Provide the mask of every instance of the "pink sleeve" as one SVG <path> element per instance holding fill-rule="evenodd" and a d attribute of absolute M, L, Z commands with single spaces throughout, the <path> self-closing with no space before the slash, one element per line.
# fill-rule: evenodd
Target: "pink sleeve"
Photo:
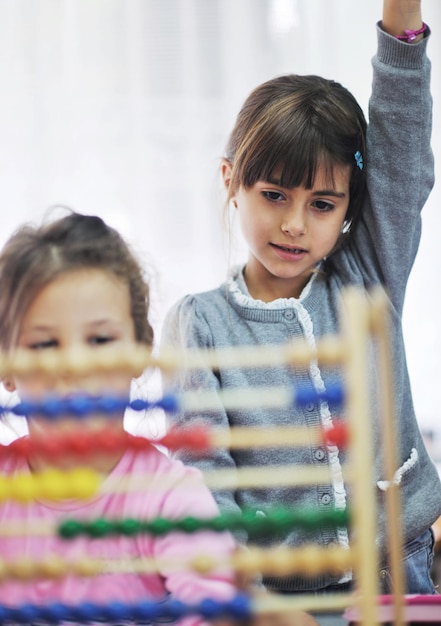
<path fill-rule="evenodd" d="M 219 515 L 219 509 L 211 493 L 204 483 L 202 475 L 199 470 L 185 466 L 179 461 L 174 461 L 173 471 L 177 471 L 178 480 L 168 492 L 162 502 L 161 515 L 167 518 L 179 518 L 189 516 L 207 518 Z M 225 563 L 204 575 L 188 569 L 174 571 L 173 566 L 160 566 L 160 571 L 165 580 L 166 589 L 183 602 L 195 603 L 205 598 L 212 598 L 220 601 L 229 599 L 235 595 L 237 590 L 234 584 L 234 573 Z M 236 544 L 231 534 L 227 532 L 199 531 L 193 534 L 173 532 L 155 541 L 155 556 L 166 563 L 187 562 L 199 556 L 206 556 L 215 561 L 229 558 L 236 548 Z M 203 623 L 200 618 L 188 618 L 181 623 L 190 626 Z M 186 476 L 192 476 L 192 487 L 184 485 L 180 479 Z"/>

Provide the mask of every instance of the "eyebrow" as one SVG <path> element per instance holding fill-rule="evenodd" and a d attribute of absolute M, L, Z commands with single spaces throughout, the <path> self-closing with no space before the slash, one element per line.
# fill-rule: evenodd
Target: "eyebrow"
<path fill-rule="evenodd" d="M 338 198 L 342 198 L 346 197 L 347 194 L 344 192 L 339 192 L 332 189 L 327 190 L 327 189 L 324 190 L 318 190 L 313 192 L 314 197 L 315 196 L 325 195 L 332 196 Z"/>
<path fill-rule="evenodd" d="M 23 330 L 23 332 L 37 331 L 38 332 L 52 332 L 58 330 L 58 325 L 41 324 L 37 324 L 39 325 L 31 326 Z M 115 325 L 120 323 L 116 320 L 108 318 L 102 318 L 104 319 L 94 320 L 86 323 L 85 326 L 87 328 L 94 328 L 104 326 L 108 324 Z"/>

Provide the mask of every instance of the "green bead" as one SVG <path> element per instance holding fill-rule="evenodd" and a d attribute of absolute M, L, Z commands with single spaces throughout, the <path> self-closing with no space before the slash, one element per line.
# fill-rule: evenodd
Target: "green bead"
<path fill-rule="evenodd" d="M 157 518 L 145 524 L 144 528 L 154 536 L 158 536 L 165 535 L 173 529 L 173 525 L 170 521 L 163 518 Z"/>
<path fill-rule="evenodd" d="M 113 529 L 110 523 L 103 518 L 98 518 L 89 524 L 89 532 L 90 536 L 94 538 L 98 538 L 103 537 L 109 534 Z"/>
<path fill-rule="evenodd" d="M 136 520 L 131 518 L 127 518 L 119 521 L 116 526 L 116 530 L 122 534 L 126 536 L 132 536 L 137 534 L 140 530 L 140 523 Z"/>
<path fill-rule="evenodd" d="M 76 537 L 83 532 L 83 525 L 75 520 L 65 520 L 59 525 L 58 530 L 58 535 L 65 539 L 70 539 Z"/>
<path fill-rule="evenodd" d="M 227 514 L 221 514 L 211 520 L 210 528 L 217 532 L 221 532 L 228 528 L 232 528 L 231 519 L 232 516 Z"/>
<path fill-rule="evenodd" d="M 184 532 L 193 533 L 199 530 L 203 527 L 205 521 L 190 517 L 183 518 L 178 525 L 178 528 Z"/>

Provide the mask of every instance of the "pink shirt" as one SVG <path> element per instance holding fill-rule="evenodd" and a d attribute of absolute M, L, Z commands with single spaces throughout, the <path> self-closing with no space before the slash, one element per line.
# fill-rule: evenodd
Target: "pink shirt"
<path fill-rule="evenodd" d="M 61 501 L 53 503 L 38 501 L 22 504 L 12 500 L 0 503 L 0 527 L 12 524 L 14 520 L 29 523 L 29 533 L 16 537 L 0 536 L 0 555 L 6 562 L 24 558 L 42 560 L 54 555 L 60 556 L 66 561 L 78 561 L 83 555 L 93 559 L 117 559 L 128 565 L 127 573 L 113 574 L 104 571 L 94 578 L 81 578 L 70 575 L 62 579 L 25 582 L 4 579 L 0 585 L 0 603 L 8 606 L 29 602 L 39 604 L 57 601 L 73 604 L 88 601 L 102 603 L 117 600 L 127 603 L 163 598 L 167 592 L 185 602 L 196 602 L 205 597 L 227 600 L 235 594 L 232 571 L 219 570 L 203 576 L 191 571 L 168 571 L 164 568 L 158 573 L 146 574 L 130 573 L 130 565 L 133 559 L 154 557 L 174 561 L 202 554 L 212 558 L 228 556 L 236 547 L 230 534 L 202 531 L 192 535 L 176 532 L 157 538 L 144 533 L 130 537 L 116 536 L 94 539 L 83 536 L 67 541 L 58 538 L 55 532 L 48 535 L 32 535 L 31 531 L 41 523 L 55 530 L 55 525 L 65 518 L 89 520 L 101 517 L 109 519 L 129 517 L 140 520 L 149 520 L 157 517 L 174 518 L 189 516 L 212 517 L 220 512 L 199 471 L 169 458 L 152 446 L 147 452 L 137 453 L 127 451 L 103 483 L 104 489 L 110 482 L 129 487 L 120 493 L 99 495 L 90 501 Z M 3 477 L 30 471 L 27 462 L 10 454 L 0 462 L 0 470 Z M 179 622 L 186 625 L 203 623 L 200 618 L 187 618 Z M 182 485 L 182 480 L 191 476 L 196 482 L 190 487 Z M 144 487 L 139 490 L 139 480 L 141 476 L 146 476 Z M 130 491 L 130 483 L 138 485 L 136 490 Z"/>

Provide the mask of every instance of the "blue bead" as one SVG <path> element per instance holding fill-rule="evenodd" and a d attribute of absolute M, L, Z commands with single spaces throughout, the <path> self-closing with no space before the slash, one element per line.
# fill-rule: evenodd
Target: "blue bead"
<path fill-rule="evenodd" d="M 337 384 L 329 387 L 328 392 L 327 390 L 328 399 L 331 404 L 342 405 L 345 400 L 345 395 L 344 390 L 342 386 Z"/>
<path fill-rule="evenodd" d="M 86 397 L 76 397 L 67 402 L 67 409 L 69 413 L 72 413 L 79 417 L 84 416 L 89 413 L 93 405 L 90 399 Z"/>
<path fill-rule="evenodd" d="M 116 602 L 111 602 L 106 606 L 104 608 L 104 619 L 107 621 L 114 622 L 127 621 L 131 619 L 131 617 L 129 614 L 129 607 L 125 603 L 114 601 Z"/>
<path fill-rule="evenodd" d="M 106 413 L 115 413 L 126 408 L 128 402 L 128 398 L 120 398 L 112 396 L 103 396 L 96 400 L 96 410 L 100 410 Z"/>
<path fill-rule="evenodd" d="M 170 394 L 164 396 L 158 403 L 159 408 L 161 408 L 165 411 L 170 413 L 174 413 L 179 409 L 179 405 L 178 401 L 177 396 Z"/>
<path fill-rule="evenodd" d="M 171 599 L 162 605 L 162 616 L 167 617 L 174 619 L 178 619 L 187 614 L 188 610 L 188 606 L 182 602 L 174 599 Z"/>
<path fill-rule="evenodd" d="M 295 401 L 297 406 L 304 406 L 310 402 L 314 402 L 317 398 L 317 393 L 315 390 L 304 388 L 298 388 L 295 393 Z"/>
<path fill-rule="evenodd" d="M 9 409 L 13 414 L 18 415 L 22 415 L 26 416 L 30 414 L 31 413 L 32 405 L 30 402 L 22 401 L 17 404 Z"/>
<path fill-rule="evenodd" d="M 147 621 L 152 620 L 156 618 L 160 615 L 158 603 L 154 602 L 146 601 L 138 602 L 138 603 L 132 607 L 132 619 L 135 621 Z"/>
<path fill-rule="evenodd" d="M 102 618 L 102 614 L 101 607 L 92 603 L 88 602 L 83 602 L 77 607 L 81 612 L 84 622 L 91 621 L 98 621 Z"/>
<path fill-rule="evenodd" d="M 57 602 L 55 602 L 48 605 L 44 605 L 40 606 L 40 620 L 46 623 L 57 624 L 62 621 L 66 620 L 68 613 L 64 604 Z"/>
<path fill-rule="evenodd" d="M 252 616 L 253 612 L 250 598 L 244 594 L 237 594 L 232 600 L 227 603 L 229 614 L 233 617 L 240 619 L 248 618 Z"/>
<path fill-rule="evenodd" d="M 2 624 L 10 619 L 10 612 L 8 608 L 2 605 L 0 605 L 0 624 Z"/>
<path fill-rule="evenodd" d="M 56 398 L 47 398 L 38 408 L 38 404 L 35 408 L 35 412 L 44 414 L 47 417 L 51 418 L 59 416 L 60 412 L 64 409 L 63 402 Z"/>
<path fill-rule="evenodd" d="M 135 411 L 141 411 L 146 410 L 150 407 L 150 403 L 146 402 L 145 400 L 139 399 L 135 399 L 130 403 L 129 407 Z"/>
<path fill-rule="evenodd" d="M 220 603 L 215 600 L 211 598 L 206 598 L 200 602 L 198 612 L 204 617 L 209 619 L 212 618 L 216 618 L 223 614 L 223 607 Z"/>
<path fill-rule="evenodd" d="M 21 623 L 31 623 L 39 618 L 39 614 L 38 607 L 32 604 L 25 603 L 17 608 L 17 615 Z"/>

